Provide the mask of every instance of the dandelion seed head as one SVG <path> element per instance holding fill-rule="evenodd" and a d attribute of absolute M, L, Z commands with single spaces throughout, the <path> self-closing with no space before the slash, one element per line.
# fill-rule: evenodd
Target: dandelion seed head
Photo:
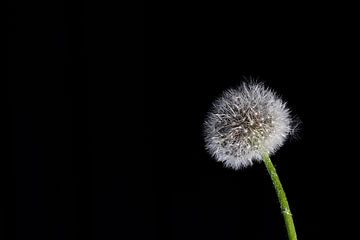
<path fill-rule="evenodd" d="M 255 161 L 262 161 L 262 153 L 266 152 L 272 154 L 282 145 L 292 130 L 292 122 L 289 110 L 284 102 L 271 90 L 267 88 L 261 83 L 244 83 L 237 88 L 225 91 L 220 98 L 215 101 L 212 108 L 208 114 L 204 126 L 206 148 L 210 154 L 214 156 L 216 160 L 222 162 L 229 168 L 237 169 L 251 165 Z"/>

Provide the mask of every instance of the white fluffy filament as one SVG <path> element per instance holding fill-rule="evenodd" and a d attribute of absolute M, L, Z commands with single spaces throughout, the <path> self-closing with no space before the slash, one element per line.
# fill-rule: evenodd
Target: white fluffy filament
<path fill-rule="evenodd" d="M 205 123 L 205 136 L 206 148 L 218 161 L 222 162 L 228 167 L 237 169 L 251 165 L 254 160 L 261 161 L 264 151 L 271 154 L 275 152 L 283 143 L 292 129 L 292 123 L 290 115 L 285 103 L 271 90 L 258 83 L 244 83 L 237 88 L 225 91 L 221 97 L 214 102 L 213 107 L 207 116 Z"/>

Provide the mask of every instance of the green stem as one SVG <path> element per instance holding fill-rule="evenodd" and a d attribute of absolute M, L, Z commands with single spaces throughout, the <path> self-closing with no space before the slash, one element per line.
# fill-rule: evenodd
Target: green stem
<path fill-rule="evenodd" d="M 273 184 L 275 188 L 280 205 L 281 209 L 284 219 L 287 230 L 289 240 L 297 240 L 297 238 L 294 224 L 292 216 L 288 202 L 283 188 L 274 166 L 272 163 L 270 158 L 268 154 L 264 152 L 263 157 L 263 159 L 266 166 L 268 172 L 271 177 Z"/>

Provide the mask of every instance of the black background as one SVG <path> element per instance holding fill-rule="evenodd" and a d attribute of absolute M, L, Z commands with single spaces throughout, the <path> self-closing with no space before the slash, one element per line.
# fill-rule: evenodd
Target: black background
<path fill-rule="evenodd" d="M 10 1 L 8 9 L 8 98 L 11 120 L 11 174 L 8 186 L 9 202 L 4 209 L 9 216 L 3 225 L 14 239 L 286 239 L 286 232 L 272 185 L 263 165 L 259 163 L 249 168 L 237 171 L 225 168 L 206 153 L 202 135 L 203 120 L 213 101 L 225 89 L 239 85 L 245 76 L 258 78 L 281 95 L 301 123 L 298 133 L 283 146 L 273 157 L 292 209 L 299 239 L 351 239 L 351 228 L 347 216 L 355 211 L 350 199 L 357 188 L 350 185 L 357 176 L 349 171 L 352 161 L 352 134 L 356 129 L 356 94 L 356 77 L 350 73 L 354 67 L 352 43 L 354 33 L 350 25 L 352 15 L 338 6 L 290 5 L 279 4 L 248 6 L 220 2 L 193 3 L 152 3 L 147 5 L 144 18 L 144 5 L 140 2 L 130 7 L 112 3 L 78 2 L 28 2 Z"/>

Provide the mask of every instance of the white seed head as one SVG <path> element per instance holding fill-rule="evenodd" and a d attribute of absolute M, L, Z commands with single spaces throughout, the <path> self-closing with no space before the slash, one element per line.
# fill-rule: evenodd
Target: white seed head
<path fill-rule="evenodd" d="M 221 97 L 214 102 L 213 107 L 207 116 L 204 127 L 206 148 L 218 161 L 223 162 L 225 166 L 237 169 L 251 165 L 255 161 L 261 161 L 263 152 L 272 154 L 281 146 L 292 131 L 292 121 L 286 103 L 281 100 L 275 93 L 260 83 L 244 83 L 237 88 L 225 91 Z"/>

